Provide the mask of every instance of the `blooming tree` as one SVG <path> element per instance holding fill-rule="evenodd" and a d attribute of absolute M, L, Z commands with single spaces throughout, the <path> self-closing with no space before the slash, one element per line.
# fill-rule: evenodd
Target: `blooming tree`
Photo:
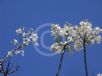
<path fill-rule="evenodd" d="M 93 28 L 91 23 L 89 21 L 85 20 L 86 21 L 81 21 L 79 25 L 73 26 L 70 25 L 72 24 L 65 24 L 63 28 L 60 27 L 59 24 L 52 24 L 51 28 L 52 36 L 53 36 L 55 41 L 51 46 L 51 50 L 52 50 L 57 53 L 61 53 L 60 63 L 59 66 L 58 70 L 56 74 L 56 76 L 59 76 L 59 73 L 61 68 L 64 52 L 65 54 L 65 50 L 69 52 L 72 52 L 70 51 L 74 50 L 78 51 L 83 49 L 84 51 L 84 58 L 85 68 L 86 76 L 88 76 L 87 64 L 86 59 L 86 45 L 90 44 L 99 43 L 100 43 L 102 39 L 100 34 L 102 31 L 102 29 L 101 29 L 98 27 Z"/>
<path fill-rule="evenodd" d="M 72 24 L 68 23 L 64 24 L 63 28 L 62 26 L 61 28 L 59 24 L 53 24 L 51 25 L 51 29 L 52 37 L 54 38 L 54 42 L 51 46 L 51 51 L 53 51 L 57 53 L 57 54 L 61 54 L 60 60 L 57 73 L 56 72 L 56 76 L 60 76 L 59 75 L 62 65 L 63 59 L 65 51 L 70 52 L 72 52 L 74 50 L 78 51 L 83 50 L 84 52 L 84 57 L 85 71 L 85 75 L 88 76 L 87 57 L 86 59 L 86 45 L 94 44 L 96 43 L 100 43 L 102 39 L 101 35 L 102 29 L 101 29 L 98 27 L 92 27 L 92 23 L 91 23 L 87 20 L 83 20 L 85 21 L 81 21 L 78 25 L 74 25 L 74 27 Z M 35 44 L 33 45 L 39 46 L 38 41 L 37 43 L 38 39 L 38 36 L 34 31 L 32 28 L 28 30 L 26 30 L 23 26 L 22 28 L 18 28 L 16 31 L 16 33 L 18 36 L 18 37 L 13 39 L 12 42 L 13 46 L 14 44 L 14 49 L 7 52 L 6 56 L 3 57 L 0 61 L 0 73 L 4 76 L 8 76 L 6 75 L 11 74 L 17 71 L 19 67 L 20 66 L 17 66 L 13 68 L 9 67 L 12 65 L 10 60 L 12 56 L 16 55 L 14 54 L 19 55 L 19 54 L 23 56 L 24 56 L 24 48 L 30 44 Z"/>
<path fill-rule="evenodd" d="M 65 52 L 65 50 L 69 52 L 71 52 L 73 49 L 74 42 L 74 38 L 76 35 L 75 36 L 76 31 L 74 30 L 74 26 L 71 26 L 71 24 L 65 24 L 63 28 L 62 28 L 57 24 L 52 24 L 51 28 L 52 36 L 54 37 L 55 43 L 54 42 L 51 46 L 51 50 L 55 51 L 57 53 L 61 53 L 61 56 L 59 65 L 58 70 L 56 74 L 56 76 L 59 76 L 59 73 L 62 65 L 63 57 L 63 56 Z"/>
<path fill-rule="evenodd" d="M 24 50 L 23 49 L 31 43 L 32 43 L 38 46 L 38 41 L 37 43 L 38 39 L 38 36 L 37 35 L 31 27 L 31 29 L 26 31 L 24 27 L 22 28 L 18 28 L 16 31 L 17 35 L 19 35 L 19 39 L 14 38 L 12 42 L 12 44 L 16 47 L 12 50 L 8 51 L 8 52 L 5 57 L 3 57 L 0 61 L 0 73 L 4 75 L 2 76 L 7 76 L 9 74 L 16 72 L 18 70 L 18 66 L 13 70 L 14 69 L 10 69 L 10 63 L 11 65 L 10 59 L 14 54 L 18 54 L 16 55 L 21 54 L 23 57 L 24 55 Z M 8 65 L 5 65 L 6 64 Z"/>
<path fill-rule="evenodd" d="M 98 27 L 93 28 L 92 25 L 92 23 L 91 23 L 87 20 L 83 21 L 81 21 L 79 25 L 75 27 L 76 33 L 75 41 L 74 46 L 74 47 L 76 50 L 80 50 L 83 49 L 84 53 L 84 58 L 85 68 L 86 76 L 88 76 L 88 70 L 87 65 L 86 52 L 86 45 L 95 44 L 96 43 L 100 43 L 102 39 L 101 34 L 100 34 L 102 31 L 102 29 L 101 29 Z"/>

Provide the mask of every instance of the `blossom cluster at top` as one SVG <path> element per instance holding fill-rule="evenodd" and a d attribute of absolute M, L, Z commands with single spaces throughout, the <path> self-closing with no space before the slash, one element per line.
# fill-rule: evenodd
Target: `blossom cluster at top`
<path fill-rule="evenodd" d="M 19 34 L 19 39 L 15 39 L 15 37 L 12 42 L 13 44 L 13 45 L 21 47 L 14 51 L 15 53 L 16 54 L 22 54 L 20 55 L 24 56 L 24 52 L 23 48 L 31 43 L 35 44 L 37 47 L 39 45 L 37 41 L 38 41 L 38 36 L 34 31 L 32 28 L 28 30 L 25 30 L 24 26 L 23 28 L 20 28 L 16 29 L 16 32 L 18 36 Z M 12 51 L 10 51 L 9 50 L 8 55 L 11 54 L 12 56 Z"/>
<path fill-rule="evenodd" d="M 52 24 L 51 29 L 52 36 L 54 37 L 55 42 L 52 44 L 51 49 L 52 50 L 56 52 L 57 53 L 63 52 L 65 49 L 69 51 L 69 52 L 73 50 L 81 50 L 83 47 L 83 43 L 88 44 L 100 43 L 102 39 L 101 35 L 102 29 L 101 29 L 98 27 L 92 27 L 92 23 L 91 23 L 87 20 L 83 20 L 85 21 L 81 21 L 78 25 L 74 25 L 74 26 L 71 24 L 65 24 L 63 28 L 59 26 L 61 25 L 57 24 Z"/>

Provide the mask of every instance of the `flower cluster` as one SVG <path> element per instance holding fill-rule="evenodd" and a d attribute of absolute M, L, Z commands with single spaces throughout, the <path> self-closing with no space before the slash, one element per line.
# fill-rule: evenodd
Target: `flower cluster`
<path fill-rule="evenodd" d="M 82 48 L 83 44 L 83 39 L 85 42 L 85 44 L 89 44 L 100 43 L 102 39 L 101 35 L 100 34 L 102 31 L 102 29 L 101 29 L 98 27 L 93 28 L 92 25 L 93 24 L 88 21 L 86 19 L 85 21 L 81 21 L 80 23 L 75 29 L 77 33 L 76 35 L 76 39 L 75 43 L 76 47 L 78 47 L 79 49 Z M 76 48 L 76 49 L 77 49 L 77 48 Z"/>
<path fill-rule="evenodd" d="M 71 24 L 65 24 L 63 28 L 62 28 L 57 24 L 52 24 L 51 29 L 52 35 L 54 38 L 55 42 L 53 45 L 52 43 L 51 50 L 53 50 L 57 53 L 59 53 L 63 51 L 63 49 L 68 49 L 66 50 L 71 51 L 73 49 L 77 50 L 81 50 L 83 48 L 83 44 L 85 40 L 85 44 L 89 44 L 100 43 L 102 39 L 101 35 L 100 34 L 102 31 L 102 29 L 101 29 L 98 27 L 93 28 L 92 26 L 92 22 L 91 24 L 88 20 L 84 20 L 85 21 L 81 21 L 79 24 L 79 25 L 72 26 Z"/>
<path fill-rule="evenodd" d="M 52 36 L 54 37 L 55 43 L 51 45 L 51 50 L 53 50 L 57 53 L 63 52 L 63 49 L 65 49 L 69 51 L 71 51 L 73 47 L 74 46 L 72 46 L 74 41 L 73 40 L 74 36 L 75 38 L 75 34 L 76 30 L 75 32 L 73 25 L 72 27 L 71 24 L 65 24 L 63 28 L 62 28 L 57 24 L 52 24 L 51 28 Z"/>
<path fill-rule="evenodd" d="M 56 50 L 56 53 L 60 53 L 62 51 L 63 47 L 63 43 L 61 42 L 59 43 L 55 43 L 51 46 L 51 50 Z"/>
<path fill-rule="evenodd" d="M 23 48 L 31 43 L 32 43 L 38 46 L 39 45 L 37 41 L 38 41 L 38 36 L 34 31 L 31 27 L 31 29 L 26 31 L 24 27 L 22 28 L 18 28 L 16 31 L 16 32 L 19 36 L 19 40 L 18 40 L 14 38 L 12 42 L 14 46 L 15 45 L 21 47 L 15 51 L 15 54 L 22 54 L 20 55 L 24 56 L 24 53 Z"/>

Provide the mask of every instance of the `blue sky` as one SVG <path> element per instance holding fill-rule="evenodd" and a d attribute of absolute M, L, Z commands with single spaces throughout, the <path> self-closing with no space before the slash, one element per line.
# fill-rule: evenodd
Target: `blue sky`
<path fill-rule="evenodd" d="M 94 26 L 97 26 L 102 27 L 102 1 L 100 0 L 0 0 L 0 57 L 1 57 L 9 50 L 13 49 L 13 47 L 10 42 L 15 37 L 16 37 L 15 29 L 21 26 L 23 26 L 27 28 L 30 28 L 31 27 L 35 29 L 42 25 L 42 24 L 51 23 L 57 23 L 62 25 L 66 22 L 70 22 L 73 24 L 77 24 L 82 20 L 87 19 L 92 22 Z M 24 57 L 20 56 L 16 56 L 16 55 L 12 58 L 12 62 L 15 64 L 19 64 L 20 66 L 20 67 L 19 71 L 12 75 L 10 76 L 55 76 L 56 72 L 58 68 L 59 61 L 60 55 L 57 55 L 48 57 L 41 55 L 35 50 L 33 46 L 29 46 L 25 48 L 25 55 Z M 83 51 L 79 52 L 76 52 L 71 54 L 65 53 L 62 68 L 60 74 L 60 76 L 84 76 L 84 66 L 83 55 Z M 102 44 L 98 45 L 91 45 L 87 47 L 87 54 L 88 68 L 89 76 L 92 76 L 93 74 L 102 73 L 102 52 L 101 47 L 102 49 Z M 49 33 L 47 36 L 46 34 L 45 40 L 46 44 L 50 46 L 53 41 Z M 38 33 L 39 35 L 40 36 L 43 31 L 47 29 L 48 30 L 50 29 L 50 25 L 49 24 L 49 28 L 44 28 Z M 42 48 L 40 45 L 39 48 L 44 52 L 48 52 L 48 54 L 50 50 Z"/>

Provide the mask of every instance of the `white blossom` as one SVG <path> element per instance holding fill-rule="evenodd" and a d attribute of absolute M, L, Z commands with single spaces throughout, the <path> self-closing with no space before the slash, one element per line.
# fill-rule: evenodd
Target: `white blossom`
<path fill-rule="evenodd" d="M 67 39 L 68 42 L 72 42 L 73 41 L 72 36 L 68 36 Z"/>
<path fill-rule="evenodd" d="M 38 46 L 39 45 L 38 42 L 38 36 L 34 31 L 32 28 L 28 30 L 27 30 L 23 27 L 18 29 L 17 28 L 16 33 L 21 35 L 18 36 L 21 38 L 15 39 L 14 37 L 13 44 L 16 45 L 17 47 L 20 46 L 20 50 L 19 48 L 16 52 L 15 50 L 15 54 L 22 54 L 20 55 L 24 56 L 24 50 L 23 52 L 24 47 L 29 45 L 30 43 L 34 43 L 34 45 Z M 19 45 L 17 45 L 17 44 L 18 44 Z"/>
<path fill-rule="evenodd" d="M 83 20 L 85 21 L 80 21 L 79 25 L 72 26 L 71 24 L 65 24 L 63 28 L 62 28 L 57 24 L 53 24 L 51 28 L 52 35 L 54 36 L 55 42 L 51 47 L 52 49 L 53 47 L 53 50 L 61 51 L 63 46 L 67 45 L 66 46 L 64 49 L 71 50 L 74 48 L 76 50 L 81 50 L 83 47 L 84 40 L 85 40 L 85 44 L 91 44 L 100 43 L 102 39 L 101 35 L 100 34 L 102 31 L 102 29 L 101 29 L 98 27 L 93 28 L 92 23 L 87 20 Z M 63 41 L 63 45 L 59 45 L 61 41 L 62 43 Z"/>
<path fill-rule="evenodd" d="M 31 36 L 29 37 L 32 41 L 32 42 L 37 44 L 38 46 L 37 42 L 38 38 L 38 35 L 34 33 L 31 33 Z"/>
<path fill-rule="evenodd" d="M 83 26 L 87 26 L 92 27 L 92 24 L 87 20 L 83 20 L 85 21 L 80 21 L 80 25 Z"/>
<path fill-rule="evenodd" d="M 51 49 L 55 51 L 57 53 L 58 53 L 62 52 L 66 49 L 71 51 L 72 49 L 72 47 L 71 46 L 74 40 L 73 41 L 73 36 L 75 36 L 76 31 L 74 30 L 74 26 L 73 28 L 70 24 L 65 24 L 63 28 L 62 28 L 58 25 L 54 24 L 56 25 L 53 24 L 51 30 L 52 30 L 52 34 L 54 37 L 56 39 L 54 44 L 52 44 Z M 64 47 L 65 45 L 66 47 Z M 64 39 L 64 40 L 63 41 L 63 39 Z M 68 46 L 66 46 L 66 45 L 67 45 Z"/>
<path fill-rule="evenodd" d="M 18 40 L 14 38 L 12 42 L 14 44 L 12 45 L 17 45 L 18 44 Z"/>
<path fill-rule="evenodd" d="M 95 37 L 95 39 L 96 43 L 100 43 L 102 39 L 101 35 L 99 35 Z"/>
<path fill-rule="evenodd" d="M 17 54 L 22 54 L 20 55 L 24 56 L 24 50 L 17 50 L 16 49 L 15 54 L 19 55 Z"/>
<path fill-rule="evenodd" d="M 75 41 L 74 44 L 74 49 L 78 51 L 78 50 L 82 49 L 83 45 L 83 40 L 81 39 L 79 39 Z"/>
<path fill-rule="evenodd" d="M 22 37 L 20 41 L 21 44 L 21 40 L 24 45 L 29 45 L 29 43 L 33 42 L 34 44 L 38 46 L 40 44 L 37 43 L 38 39 L 38 36 L 35 32 L 34 34 L 34 30 L 31 28 L 30 30 L 26 31 L 24 27 L 22 28 L 20 28 L 16 30 L 16 33 L 19 34 L 19 32 L 22 36 Z M 18 41 L 16 40 L 14 40 L 14 44 L 18 43 Z"/>
<path fill-rule="evenodd" d="M 62 28 L 64 36 L 67 37 L 73 34 L 74 30 L 73 32 L 74 27 L 70 26 L 72 25 L 65 24 L 63 30 Z"/>
<path fill-rule="evenodd" d="M 23 37 L 27 36 L 27 33 L 23 32 L 22 34 L 22 38 Z"/>
<path fill-rule="evenodd" d="M 96 43 L 100 43 L 102 39 L 101 35 L 99 35 L 102 31 L 102 29 L 101 29 L 98 27 L 93 28 L 91 23 L 88 21 L 81 21 L 79 26 L 75 28 L 77 33 L 75 39 L 76 39 L 74 45 L 75 43 L 74 47 L 79 49 L 80 50 L 83 46 L 82 47 L 83 42 L 83 38 L 85 40 L 85 44 L 94 44 L 96 41 Z M 81 40 L 81 41 L 80 42 L 80 40 Z"/>
<path fill-rule="evenodd" d="M 52 24 L 51 27 L 52 32 L 51 30 L 52 34 L 52 36 L 56 36 L 54 37 L 58 36 L 61 36 L 62 35 L 62 31 L 60 26 L 57 24 Z"/>
<path fill-rule="evenodd" d="M 23 44 L 28 45 L 30 43 L 30 39 L 28 38 L 23 38 Z"/>
<path fill-rule="evenodd" d="M 63 44 L 55 43 L 51 45 L 51 50 L 56 51 L 54 52 L 59 53 L 63 51 L 62 48 L 63 50 Z"/>
<path fill-rule="evenodd" d="M 98 28 L 100 27 L 95 27 L 94 32 L 96 34 L 100 34 L 98 33 L 102 32 L 102 29 Z"/>
<path fill-rule="evenodd" d="M 22 29 L 20 28 L 16 30 L 17 35 L 18 34 L 21 34 L 22 33 Z"/>
<path fill-rule="evenodd" d="M 86 35 L 89 36 L 92 32 L 92 24 L 90 22 L 86 21 L 81 21 L 79 26 L 78 26 L 76 30 L 77 30 L 77 31 L 80 35 L 82 37 Z"/>

